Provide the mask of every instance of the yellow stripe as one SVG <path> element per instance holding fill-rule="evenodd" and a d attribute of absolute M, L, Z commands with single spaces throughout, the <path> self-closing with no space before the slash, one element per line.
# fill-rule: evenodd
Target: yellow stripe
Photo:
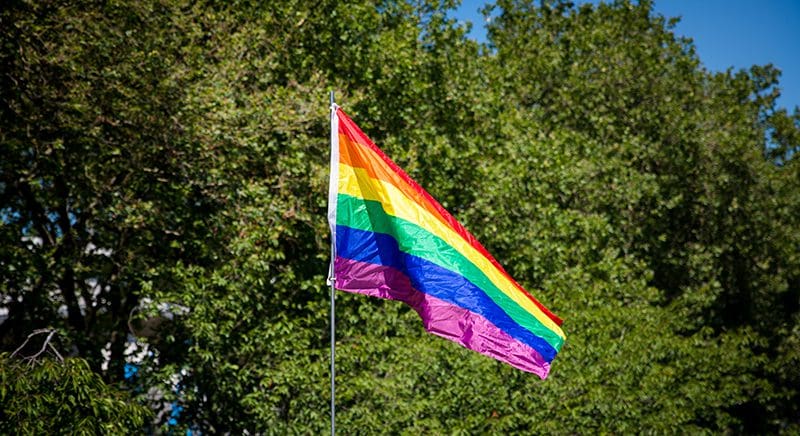
<path fill-rule="evenodd" d="M 523 308 L 537 318 L 539 322 L 554 332 L 559 336 L 565 339 L 563 331 L 530 300 L 527 296 L 523 294 L 502 274 L 495 267 L 491 262 L 450 228 L 417 203 L 411 200 L 393 185 L 378 179 L 371 178 L 365 170 L 340 163 L 339 168 L 339 192 L 345 194 L 382 203 L 385 211 L 389 214 L 416 224 L 445 241 L 458 251 L 486 274 L 489 279 L 505 294 Z"/>

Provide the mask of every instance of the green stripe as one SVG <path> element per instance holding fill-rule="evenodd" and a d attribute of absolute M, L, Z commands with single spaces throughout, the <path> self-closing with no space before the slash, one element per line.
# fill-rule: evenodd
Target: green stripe
<path fill-rule="evenodd" d="M 480 269 L 444 240 L 413 223 L 386 213 L 380 202 L 363 199 L 340 193 L 338 197 L 337 214 L 337 224 L 357 229 L 390 235 L 398 242 L 399 249 L 408 254 L 422 258 L 461 275 L 478 287 L 518 324 L 548 342 L 558 352 L 563 344 L 563 339 L 544 325 L 534 316 L 501 291 Z"/>

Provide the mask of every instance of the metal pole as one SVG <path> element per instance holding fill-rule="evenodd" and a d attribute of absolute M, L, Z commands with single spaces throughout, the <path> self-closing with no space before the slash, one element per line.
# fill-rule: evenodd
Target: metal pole
<path fill-rule="evenodd" d="M 330 367 L 331 389 L 331 411 L 330 415 L 331 431 L 331 436 L 335 436 L 335 277 L 332 271 L 331 274 L 330 307 L 330 338 L 331 358 Z M 333 110 L 334 100 L 334 91 L 330 90 L 330 100 L 331 110 Z M 335 250 L 334 244 L 331 244 L 331 262 L 334 262 Z"/>

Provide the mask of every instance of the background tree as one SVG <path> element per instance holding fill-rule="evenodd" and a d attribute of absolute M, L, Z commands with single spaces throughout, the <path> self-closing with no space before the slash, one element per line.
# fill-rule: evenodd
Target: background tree
<path fill-rule="evenodd" d="M 10 356 L 5 353 L 0 354 L 0 367 L 4 368 L 0 376 L 0 419 L 0 431 L 9 434 L 44 434 L 63 433 L 80 434 L 119 433 L 144 428 L 152 417 L 152 412 L 144 406 L 128 402 L 126 393 L 105 384 L 99 374 L 91 370 L 84 359 L 71 357 L 65 360 L 57 348 L 58 338 L 56 330 L 41 329 L 33 332 Z"/>
<path fill-rule="evenodd" d="M 141 427 L 144 416 L 134 402 L 149 405 L 157 427 L 221 432 L 305 433 L 325 431 L 328 424 L 327 227 L 325 220 L 328 157 L 327 90 L 333 88 L 348 113 L 391 156 L 471 229 L 512 275 L 564 318 L 568 340 L 546 383 L 425 333 L 415 313 L 400 304 L 338 293 L 338 425 L 343 431 L 424 433 L 634 431 L 797 431 L 800 354 L 800 249 L 797 151 L 800 114 L 776 107 L 778 70 L 771 66 L 713 74 L 702 68 L 690 41 L 672 34 L 673 22 L 654 14 L 650 2 L 574 6 L 570 2 L 498 0 L 487 46 L 479 46 L 446 14 L 456 5 L 451 1 L 319 2 L 192 2 L 157 0 L 127 4 L 100 2 L 14 2 L 0 12 L 2 78 L 0 186 L 0 305 L 8 312 L 0 327 L 2 350 L 13 351 L 36 328 L 57 328 L 67 363 L 48 362 L 32 369 L 7 356 L 0 364 L 23 383 L 2 398 L 2 410 L 28 410 L 53 426 L 55 403 L 28 403 L 20 393 L 50 389 L 29 380 L 56 380 L 75 370 L 77 389 L 115 398 L 114 413 L 132 413 L 119 429 Z M 98 416 L 96 410 L 69 405 L 73 418 Z"/>

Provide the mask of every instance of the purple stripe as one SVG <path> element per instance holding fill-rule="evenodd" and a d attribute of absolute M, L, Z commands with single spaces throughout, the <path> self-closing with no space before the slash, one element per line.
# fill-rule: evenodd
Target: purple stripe
<path fill-rule="evenodd" d="M 535 349 L 513 338 L 482 316 L 437 298 L 414 289 L 406 275 L 394 268 L 337 257 L 335 261 L 336 288 L 344 291 L 358 293 L 380 298 L 401 301 L 409 305 L 419 314 L 427 331 L 460 344 L 469 349 L 507 363 L 516 368 L 536 374 L 543 379 L 547 377 L 550 366 Z"/>

